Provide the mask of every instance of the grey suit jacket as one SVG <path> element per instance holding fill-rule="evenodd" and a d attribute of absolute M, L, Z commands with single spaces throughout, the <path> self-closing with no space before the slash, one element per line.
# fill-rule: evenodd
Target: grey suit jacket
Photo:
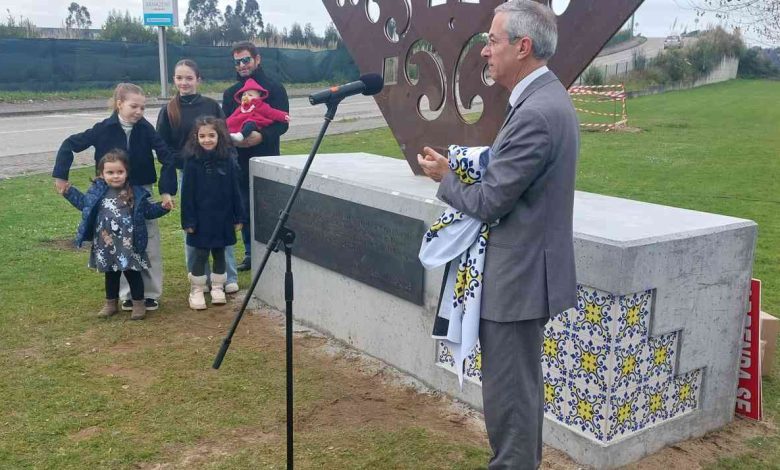
<path fill-rule="evenodd" d="M 576 284 L 572 225 L 576 164 L 579 146 L 579 128 L 577 116 L 567 91 L 552 72 L 547 72 L 532 82 L 521 95 L 492 144 L 492 155 L 481 183 L 470 185 L 462 184 L 451 171 L 441 182 L 437 196 L 452 207 L 484 222 L 492 222 L 500 218 L 500 224 L 490 229 L 484 272 L 481 313 L 483 319 L 501 322 L 527 320 L 552 316 L 576 305 Z"/>

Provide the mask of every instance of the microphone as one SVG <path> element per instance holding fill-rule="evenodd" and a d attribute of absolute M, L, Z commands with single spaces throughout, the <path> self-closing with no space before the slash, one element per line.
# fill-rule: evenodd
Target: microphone
<path fill-rule="evenodd" d="M 310 105 L 315 105 L 323 103 L 338 102 L 347 97 L 360 93 L 367 96 L 373 95 L 378 93 L 383 89 L 384 81 L 381 75 L 373 73 L 361 75 L 360 80 L 334 87 L 314 93 L 309 96 Z"/>

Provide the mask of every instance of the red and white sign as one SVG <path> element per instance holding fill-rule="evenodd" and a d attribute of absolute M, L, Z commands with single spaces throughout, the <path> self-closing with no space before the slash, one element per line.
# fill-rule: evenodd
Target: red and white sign
<path fill-rule="evenodd" d="M 740 365 L 736 404 L 736 413 L 744 417 L 755 420 L 762 420 L 762 412 L 761 370 L 760 357 L 760 330 L 761 292 L 761 281 L 753 278 L 751 282 L 749 309 L 745 322 L 741 351 Z"/>

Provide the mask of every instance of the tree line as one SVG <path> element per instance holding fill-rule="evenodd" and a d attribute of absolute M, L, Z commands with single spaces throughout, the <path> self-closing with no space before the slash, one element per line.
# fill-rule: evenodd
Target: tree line
<path fill-rule="evenodd" d="M 259 44 L 269 47 L 331 48 L 341 46 L 341 39 L 334 25 L 329 23 L 322 35 L 318 35 L 311 23 L 304 24 L 294 23 L 288 28 L 283 28 L 264 22 L 257 0 L 236 0 L 234 5 L 228 5 L 222 13 L 218 7 L 217 0 L 189 0 L 187 13 L 183 22 L 184 28 L 167 28 L 168 43 L 218 46 L 231 44 L 243 40 L 252 40 Z M 157 30 L 153 27 L 144 26 L 141 18 L 133 16 L 127 11 L 111 10 L 96 37 L 101 40 L 135 42 L 157 42 Z M 67 9 L 67 15 L 63 21 L 63 38 L 80 37 L 77 33 L 91 28 L 92 20 L 88 8 L 72 1 Z M 13 16 L 9 9 L 5 21 L 0 23 L 0 37 L 32 38 L 41 37 L 40 30 L 29 18 Z"/>

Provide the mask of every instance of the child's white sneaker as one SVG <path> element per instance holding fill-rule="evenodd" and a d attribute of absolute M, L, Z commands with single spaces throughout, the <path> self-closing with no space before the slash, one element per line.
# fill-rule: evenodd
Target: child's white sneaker
<path fill-rule="evenodd" d="M 237 132 L 235 133 L 231 133 L 230 135 L 231 139 L 235 142 L 242 142 L 244 139 L 244 137 L 242 133 L 241 132 Z"/>
<path fill-rule="evenodd" d="M 188 300 L 190 308 L 194 310 L 202 310 L 207 308 L 204 294 L 204 290 L 207 280 L 207 275 L 199 276 L 194 276 L 190 273 L 188 274 L 191 284 L 191 289 Z"/>

